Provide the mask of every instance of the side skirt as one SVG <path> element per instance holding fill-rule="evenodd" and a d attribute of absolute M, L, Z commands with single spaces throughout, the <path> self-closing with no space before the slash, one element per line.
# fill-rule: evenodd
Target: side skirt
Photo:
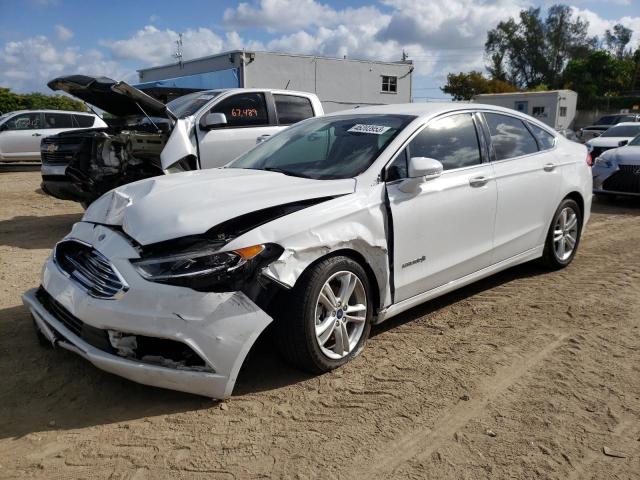
<path fill-rule="evenodd" d="M 487 277 L 493 274 L 519 264 L 527 262 L 541 257 L 543 253 L 543 246 L 539 246 L 505 260 L 453 281 L 389 306 L 379 312 L 375 324 L 381 323 L 415 306 Z"/>

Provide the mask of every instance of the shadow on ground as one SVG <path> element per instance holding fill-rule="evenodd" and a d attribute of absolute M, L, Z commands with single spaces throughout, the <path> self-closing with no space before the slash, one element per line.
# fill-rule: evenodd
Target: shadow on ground
<path fill-rule="evenodd" d="M 615 197 L 604 197 L 595 195 L 592 204 L 591 212 L 595 214 L 604 214 L 625 215 L 640 216 L 640 197 L 619 196 Z"/>
<path fill-rule="evenodd" d="M 7 220 L 0 221 L 0 245 L 3 245 L 26 249 L 44 249 L 53 248 L 56 242 L 69 233 L 73 224 L 79 221 L 82 217 L 82 213 L 65 214 L 42 216 L 17 216 Z"/>

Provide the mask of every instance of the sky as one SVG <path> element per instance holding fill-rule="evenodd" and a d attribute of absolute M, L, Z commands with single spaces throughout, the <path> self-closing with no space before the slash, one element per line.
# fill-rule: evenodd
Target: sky
<path fill-rule="evenodd" d="M 111 0 L 0 0 L 0 85 L 18 92 L 47 91 L 46 82 L 60 75 L 78 73 L 101 75 L 134 83 L 138 80 L 136 69 L 174 62 L 178 33 L 183 33 L 183 60 L 234 49 L 278 51 L 364 59 L 399 60 L 404 50 L 415 63 L 413 96 L 416 102 L 447 98 L 440 90 L 448 73 L 484 69 L 483 45 L 488 30 L 529 6 L 547 8 L 555 2 L 544 0 L 253 0 L 242 1 L 158 0 L 151 2 Z M 576 14 L 589 21 L 590 34 L 602 37 L 606 29 L 619 22 L 634 30 L 631 44 L 640 46 L 640 0 L 572 0 L 566 2 Z"/>

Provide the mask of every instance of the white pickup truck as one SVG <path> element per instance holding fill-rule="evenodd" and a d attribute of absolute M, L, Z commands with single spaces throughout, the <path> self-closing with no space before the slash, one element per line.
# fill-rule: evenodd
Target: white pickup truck
<path fill-rule="evenodd" d="M 54 79 L 47 84 L 51 89 L 64 91 L 110 114 L 107 127 L 63 133 L 45 138 L 41 146 L 43 190 L 54 197 L 78 201 L 86 206 L 112 188 L 145 178 L 180 171 L 223 166 L 261 140 L 299 121 L 324 114 L 322 106 L 316 95 L 310 93 L 269 89 L 226 89 L 201 91 L 185 95 L 165 104 L 149 96 L 124 82 L 118 82 L 108 78 L 73 75 Z"/>

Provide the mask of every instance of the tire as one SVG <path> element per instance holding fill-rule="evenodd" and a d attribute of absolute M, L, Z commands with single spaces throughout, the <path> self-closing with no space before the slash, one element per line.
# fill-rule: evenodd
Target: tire
<path fill-rule="evenodd" d="M 579 245 L 581 235 L 583 218 L 581 210 L 577 202 L 569 198 L 565 198 L 560 204 L 555 212 L 546 239 L 542 259 L 542 263 L 548 268 L 555 270 L 561 269 L 569 265 L 575 256 Z M 562 227 L 562 220 L 563 212 L 567 212 L 565 227 Z M 565 247 L 564 251 L 559 245 L 564 241 Z M 571 221 L 572 215 L 575 215 L 575 224 Z M 571 246 L 571 239 L 573 239 L 573 247 L 568 251 Z M 562 240 L 558 239 L 562 236 Z"/>
<path fill-rule="evenodd" d="M 278 310 L 278 315 L 274 327 L 274 339 L 283 357 L 292 365 L 302 370 L 316 374 L 327 372 L 345 364 L 361 352 L 370 332 L 373 307 L 370 283 L 364 269 L 353 259 L 343 256 L 334 256 L 321 261 L 305 271 Z M 356 279 L 352 293 L 346 303 L 351 307 L 344 310 L 340 307 L 335 310 L 334 305 L 344 306 L 344 300 L 338 297 L 343 285 L 350 284 L 353 275 Z M 337 302 L 329 304 L 329 295 L 320 296 L 328 281 Z M 316 334 L 316 326 L 321 329 L 326 326 L 319 338 Z M 345 338 L 345 330 L 349 341 L 340 343 L 339 340 Z M 325 337 L 327 343 L 320 344 Z M 362 312 L 362 304 L 367 309 Z"/>

